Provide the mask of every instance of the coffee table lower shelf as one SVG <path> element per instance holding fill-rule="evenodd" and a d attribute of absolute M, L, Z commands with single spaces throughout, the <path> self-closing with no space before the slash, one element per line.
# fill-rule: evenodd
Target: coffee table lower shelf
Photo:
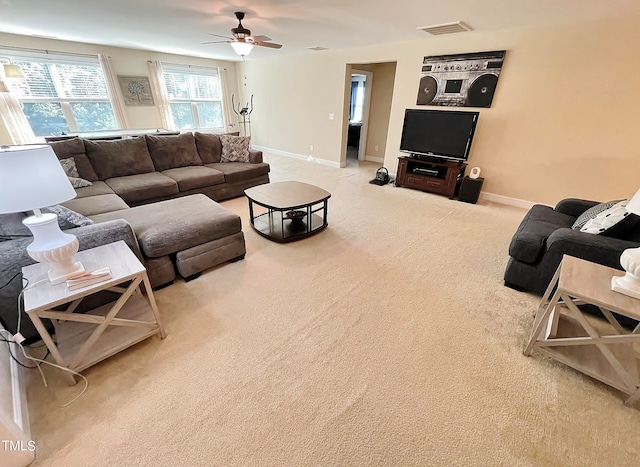
<path fill-rule="evenodd" d="M 302 219 L 289 219 L 280 211 L 271 210 L 257 216 L 253 220 L 253 228 L 260 234 L 272 240 L 280 242 L 287 242 L 304 238 L 314 234 L 325 228 L 327 224 L 321 216 L 316 214 L 311 214 L 311 223 L 309 224 L 307 216 Z"/>

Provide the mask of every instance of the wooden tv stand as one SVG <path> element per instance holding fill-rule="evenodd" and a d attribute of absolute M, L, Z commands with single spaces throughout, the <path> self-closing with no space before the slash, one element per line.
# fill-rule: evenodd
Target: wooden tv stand
<path fill-rule="evenodd" d="M 406 156 L 402 156 L 398 158 L 398 166 L 396 180 L 396 186 L 418 189 L 423 191 L 446 195 L 451 199 L 455 196 L 460 181 L 462 180 L 467 164 L 459 162 L 443 161 L 443 162 Z"/>

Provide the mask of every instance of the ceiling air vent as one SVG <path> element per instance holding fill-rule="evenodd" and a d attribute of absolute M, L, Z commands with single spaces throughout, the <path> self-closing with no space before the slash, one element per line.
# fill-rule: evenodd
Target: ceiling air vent
<path fill-rule="evenodd" d="M 329 48 L 325 47 L 319 46 L 316 46 L 312 47 L 307 47 L 308 50 L 319 51 L 326 50 Z"/>
<path fill-rule="evenodd" d="M 458 22 L 436 25 L 431 26 L 419 27 L 418 29 L 433 35 L 440 35 L 471 31 L 473 29 L 462 21 Z"/>

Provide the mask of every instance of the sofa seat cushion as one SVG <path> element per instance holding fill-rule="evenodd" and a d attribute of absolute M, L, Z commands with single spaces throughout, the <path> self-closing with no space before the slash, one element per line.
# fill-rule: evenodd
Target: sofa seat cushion
<path fill-rule="evenodd" d="M 177 182 L 179 190 L 182 192 L 214 185 L 222 183 L 225 181 L 224 174 L 218 170 L 212 168 L 201 166 L 194 166 L 190 167 L 183 167 L 165 170 L 162 173 Z"/>
<path fill-rule="evenodd" d="M 72 157 L 74 160 L 78 172 L 78 176 L 86 180 L 93 182 L 99 179 L 86 153 L 83 140 L 79 138 L 74 138 L 50 143 L 49 144 L 59 160 L 63 160 Z"/>
<path fill-rule="evenodd" d="M 156 170 L 161 171 L 173 168 L 192 166 L 201 166 L 202 162 L 197 151 L 194 136 L 189 132 L 178 135 L 162 136 L 147 135 L 145 136 L 151 157 Z"/>
<path fill-rule="evenodd" d="M 96 181 L 90 186 L 76 189 L 77 198 L 81 198 L 94 196 L 106 194 L 114 194 L 114 191 L 103 181 Z"/>
<path fill-rule="evenodd" d="M 86 153 L 100 180 L 105 180 L 111 178 L 154 172 L 155 168 L 147 147 L 146 138 L 144 136 L 118 140 L 104 140 L 98 141 L 84 140 Z"/>
<path fill-rule="evenodd" d="M 130 208 L 124 201 L 124 200 L 115 194 L 102 194 L 94 196 L 78 198 L 75 198 L 61 204 L 68 208 L 85 216 L 90 217 L 94 215 L 126 209 Z"/>
<path fill-rule="evenodd" d="M 147 257 L 153 258 L 175 253 L 180 251 L 234 234 L 241 231 L 241 220 L 239 216 L 226 209 L 203 194 L 197 194 L 139 206 L 118 212 L 103 214 L 92 217 L 95 222 L 101 222 L 114 219 L 121 218 L 129 222 L 134 229 L 142 250 Z"/>
<path fill-rule="evenodd" d="M 246 180 L 268 174 L 270 169 L 269 163 L 259 163 L 255 164 L 251 163 L 233 162 L 222 162 L 220 163 L 207 164 L 206 166 L 217 170 L 223 173 L 226 182 L 231 183 Z"/>
<path fill-rule="evenodd" d="M 514 236 L 509 247 L 509 255 L 515 259 L 530 264 L 534 264 L 542 254 L 545 248 L 547 238 L 555 231 L 560 228 L 570 228 L 576 219 L 569 215 L 555 211 L 551 207 L 542 205 L 534 205 L 523 219 Z"/>
<path fill-rule="evenodd" d="M 126 203 L 135 203 L 165 196 L 170 196 L 179 193 L 177 181 L 157 172 L 143 174 L 133 175 L 107 179 L 105 181 L 109 187 L 113 189 L 116 194 L 123 198 Z"/>

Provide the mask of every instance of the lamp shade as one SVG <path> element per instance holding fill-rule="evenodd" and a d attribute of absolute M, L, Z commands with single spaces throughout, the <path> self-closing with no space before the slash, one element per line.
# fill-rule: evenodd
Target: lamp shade
<path fill-rule="evenodd" d="M 24 146 L 0 146 L 0 214 L 29 211 L 60 203 L 74 198 L 76 193 L 50 145 L 28 145 Z"/>
<path fill-rule="evenodd" d="M 634 214 L 639 215 L 640 215 L 640 191 L 639 189 L 636 193 L 630 200 L 626 206 L 626 210 Z"/>
<path fill-rule="evenodd" d="M 238 55 L 245 56 L 249 54 L 253 48 L 253 45 L 247 42 L 243 42 L 235 41 L 229 43 Z"/>

